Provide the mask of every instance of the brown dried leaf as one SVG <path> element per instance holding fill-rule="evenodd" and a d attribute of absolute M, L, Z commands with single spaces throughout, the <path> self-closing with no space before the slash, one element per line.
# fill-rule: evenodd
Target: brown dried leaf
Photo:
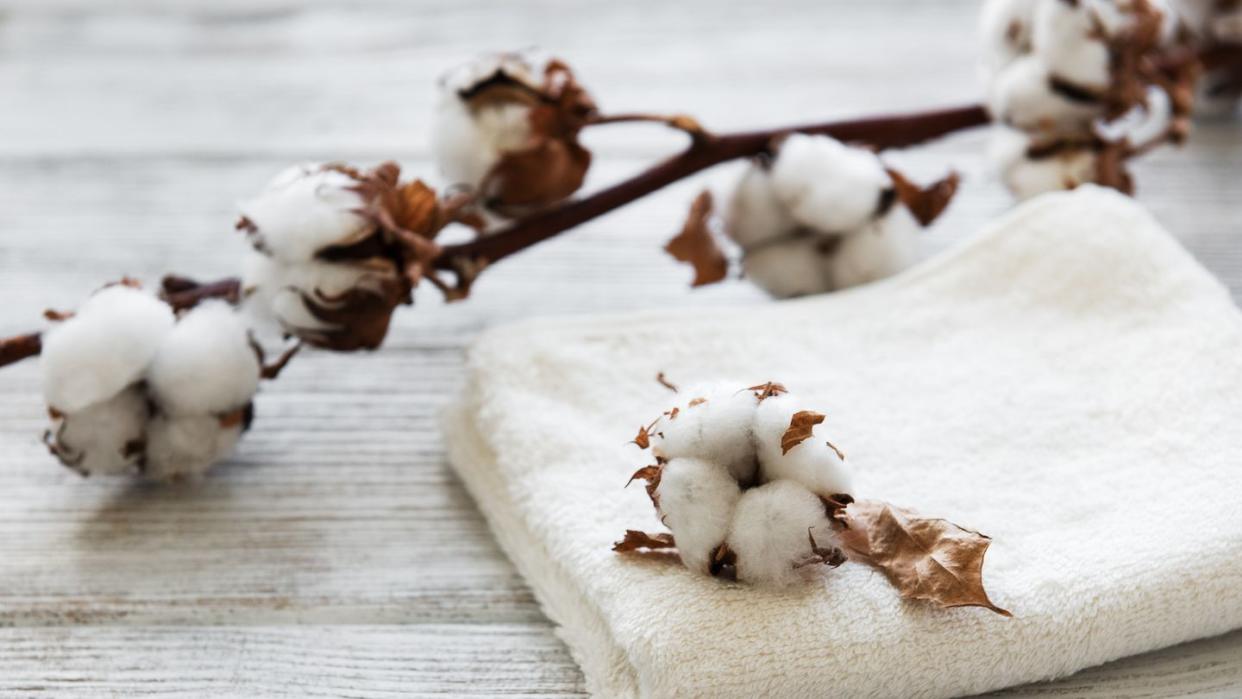
<path fill-rule="evenodd" d="M 783 456 L 791 449 L 812 436 L 813 426 L 824 422 L 826 415 L 815 411 L 806 410 L 797 412 L 793 415 L 789 426 L 782 436 L 781 444 Z"/>
<path fill-rule="evenodd" d="M 820 499 L 824 506 L 827 517 L 842 529 L 850 529 L 847 507 L 854 502 L 853 496 L 842 493 L 825 497 L 821 496 Z"/>
<path fill-rule="evenodd" d="M 663 463 L 656 464 L 643 467 L 634 473 L 626 484 L 626 487 L 636 479 L 643 479 L 646 483 L 645 489 L 654 506 L 659 507 L 659 499 L 656 493 L 661 480 L 663 468 Z"/>
<path fill-rule="evenodd" d="M 807 534 L 811 550 L 811 554 L 804 559 L 795 563 L 793 567 L 797 568 L 820 564 L 835 568 L 843 564 L 847 559 L 846 555 L 839 548 L 833 547 L 823 547 L 819 546 L 813 535 L 813 528 L 808 528 Z"/>
<path fill-rule="evenodd" d="M 749 387 L 743 390 L 753 391 L 756 398 L 759 402 L 771 397 L 789 392 L 781 383 L 773 382 L 766 383 Z"/>
<path fill-rule="evenodd" d="M 907 208 L 923 227 L 929 225 L 944 211 L 955 194 L 961 179 L 957 172 L 950 172 L 946 177 L 925 187 L 921 187 L 908 179 L 897 170 L 890 168 L 887 171 L 893 183 L 898 198 Z"/>
<path fill-rule="evenodd" d="M 688 402 L 687 407 L 692 408 L 707 402 L 707 399 L 703 397 L 697 397 Z"/>
<path fill-rule="evenodd" d="M 666 244 L 665 250 L 677 260 L 691 265 L 695 271 L 692 286 L 696 287 L 721 281 L 727 276 L 728 266 L 727 258 L 719 246 L 709 227 L 709 222 L 713 207 L 713 202 L 710 192 L 705 190 L 698 195 L 692 204 L 687 219 L 679 233 Z"/>
<path fill-rule="evenodd" d="M 642 449 L 648 449 L 650 446 L 650 442 L 651 430 L 660 418 L 656 418 L 652 423 L 646 426 L 640 426 L 638 434 L 632 442 L 637 445 Z"/>
<path fill-rule="evenodd" d="M 910 511 L 879 501 L 857 501 L 847 507 L 851 525 L 842 535 L 842 540 L 857 559 L 880 570 L 905 598 L 930 601 L 944 607 L 979 606 L 1005 616 L 1013 615 L 992 603 L 983 587 L 982 568 L 990 537 L 965 529 L 946 520 L 921 517 Z"/>
<path fill-rule="evenodd" d="M 409 301 L 410 286 L 407 280 L 390 278 L 379 281 L 375 288 L 354 287 L 336 295 L 328 295 L 317 289 L 312 293 L 301 293 L 302 304 L 310 314 L 330 327 L 290 328 L 290 332 L 311 345 L 336 351 L 353 351 L 359 349 L 375 349 L 381 344 L 387 332 L 393 312 L 398 305 Z"/>
<path fill-rule="evenodd" d="M 636 530 L 626 530 L 624 538 L 620 541 L 614 543 L 612 550 L 618 552 L 630 552 L 642 549 L 651 550 L 670 549 L 676 546 L 672 533 L 663 533 L 651 534 Z"/>
<path fill-rule="evenodd" d="M 666 377 L 664 371 L 658 372 L 656 379 L 657 382 L 674 393 L 678 392 L 677 386 L 669 381 Z"/>
<path fill-rule="evenodd" d="M 488 206 L 503 213 L 517 215 L 529 210 L 544 207 L 567 198 L 581 187 L 592 160 L 591 153 L 577 142 L 576 137 L 570 140 L 543 137 L 523 149 L 505 153 L 497 162 L 480 188 L 486 199 Z"/>

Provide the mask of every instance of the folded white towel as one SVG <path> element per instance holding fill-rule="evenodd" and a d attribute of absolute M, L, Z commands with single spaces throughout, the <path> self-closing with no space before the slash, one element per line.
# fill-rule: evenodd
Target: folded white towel
<path fill-rule="evenodd" d="M 1227 293 L 1134 202 L 1108 191 L 1087 188 L 1036 200 L 1017 209 L 970 243 L 899 277 L 851 292 L 744 308 L 647 313 L 586 319 L 526 322 L 487 333 L 470 352 L 470 385 L 445 419 L 451 460 L 584 671 L 589 689 L 600 696 L 951 696 L 1059 676 L 1108 660 L 1242 627 L 1242 322 Z M 720 582 L 670 564 L 614 554 L 609 547 L 628 528 L 661 531 L 642 487 L 621 488 L 648 456 L 626 441 L 672 396 L 653 379 L 660 370 L 678 384 L 723 377 L 781 381 L 828 418 L 827 431 L 855 465 L 857 497 L 887 500 L 982 531 L 995 538 L 983 572 L 992 600 L 1016 614 L 1011 620 L 978 608 L 944 610 L 901 599 L 880 573 L 851 562 L 800 589 L 773 591 Z"/>

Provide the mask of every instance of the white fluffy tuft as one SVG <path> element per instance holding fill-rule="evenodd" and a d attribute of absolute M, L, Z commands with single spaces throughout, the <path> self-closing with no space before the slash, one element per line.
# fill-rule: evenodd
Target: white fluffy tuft
<path fill-rule="evenodd" d="M 828 136 L 792 134 L 781 143 L 776 158 L 771 167 L 771 180 L 774 192 L 797 222 L 826 233 L 842 233 L 858 227 L 875 214 L 882 194 L 892 184 L 880 159 L 870 150 L 847 146 Z"/>
<path fill-rule="evenodd" d="M 98 292 L 85 302 L 73 317 L 60 323 L 44 334 L 40 361 L 45 399 L 48 405 L 65 413 L 71 413 L 112 397 L 139 379 L 174 322 L 172 310 L 151 294 L 123 285 L 114 285 Z"/>
<path fill-rule="evenodd" d="M 1086 0 L 1073 4 L 1060 0 L 1042 0 L 1035 9 L 1032 33 L 1033 54 L 1047 67 L 1048 72 L 1079 87 L 1101 90 L 1108 88 L 1110 80 L 1110 52 L 1103 39 L 1096 35 L 1097 27 L 1120 29 L 1121 18 L 1107 7 L 1114 3 L 1097 3 Z"/>
<path fill-rule="evenodd" d="M 818 565 L 795 567 L 813 556 L 809 533 L 819 547 L 835 547 L 838 541 L 819 498 L 797 483 L 790 481 L 775 481 L 744 492 L 737 503 L 727 542 L 729 547 L 735 554 L 738 579 L 742 582 L 779 587 L 802 582 L 815 575 Z"/>
<path fill-rule="evenodd" d="M 891 276 L 905 269 L 914 263 L 917 258 L 919 224 L 906 207 L 894 204 L 884 216 L 867 223 L 851 234 L 843 237 L 839 244 L 831 254 L 822 257 L 829 289 L 842 289 L 867 283 Z"/>
<path fill-rule="evenodd" d="M 736 504 L 741 493 L 738 483 L 727 471 L 716 464 L 693 458 L 674 458 L 664 465 L 659 485 L 655 492 L 659 502 L 659 511 L 662 521 L 673 533 L 681 559 L 688 568 L 708 575 L 711 556 L 714 550 L 725 541 Z"/>
<path fill-rule="evenodd" d="M 250 343 L 246 327 L 231 306 L 222 301 L 204 303 L 183 315 L 161 346 L 147 374 L 150 391 L 162 411 L 176 415 L 197 415 L 228 412 L 248 404 L 257 390 L 261 367 L 257 356 Z"/>
<path fill-rule="evenodd" d="M 163 481 L 181 479 L 198 479 L 216 462 L 227 456 L 233 449 L 241 435 L 242 429 L 240 425 L 223 427 L 218 418 L 210 415 L 186 416 L 161 415 L 154 418 L 148 423 L 145 475 L 152 480 Z"/>
<path fill-rule="evenodd" d="M 311 260 L 324 247 L 354 242 L 372 229 L 373 225 L 358 212 L 365 202 L 359 194 L 350 190 L 359 183 L 347 174 L 313 162 L 289 167 L 277 175 L 258 196 L 240 204 L 241 213 L 258 228 L 256 243 L 277 258 L 293 263 Z"/>
<path fill-rule="evenodd" d="M 828 443 L 826 422 L 814 426 L 811 437 L 794 446 L 786 453 L 782 453 L 782 438 L 789 427 L 794 414 L 807 408 L 806 404 L 791 393 L 765 399 L 758 407 L 755 414 L 754 433 L 762 478 L 766 481 L 788 480 L 796 482 L 814 494 L 825 497 L 845 493 L 852 493 L 852 476 L 849 466 Z"/>
<path fill-rule="evenodd" d="M 141 456 L 149 410 L 145 393 L 136 387 L 131 387 L 110 398 L 63 417 L 52 428 L 55 452 L 64 464 L 84 475 L 121 475 L 135 472 Z"/>
<path fill-rule="evenodd" d="M 1020 199 L 1026 199 L 1043 193 L 1073 188 L 1081 184 L 1094 181 L 1096 177 L 1096 159 L 1094 153 L 1087 149 L 1067 149 L 1048 156 L 1037 158 L 1028 158 L 1029 137 L 1019 131 L 1002 127 L 995 127 L 989 149 L 989 158 L 1010 191 Z"/>
<path fill-rule="evenodd" d="M 1039 0 L 985 0 L 980 15 L 980 31 L 984 60 L 984 69 L 989 74 L 996 72 L 1018 57 L 1030 51 L 1034 9 Z"/>
<path fill-rule="evenodd" d="M 1084 133 L 1099 111 L 1098 106 L 1090 103 L 1076 103 L 1052 91 L 1050 81 L 1051 77 L 1044 63 L 1037 57 L 1028 55 L 1015 60 L 998 73 L 989 90 L 987 107 L 995 119 L 1027 131 L 1038 131 L 1062 134 Z"/>

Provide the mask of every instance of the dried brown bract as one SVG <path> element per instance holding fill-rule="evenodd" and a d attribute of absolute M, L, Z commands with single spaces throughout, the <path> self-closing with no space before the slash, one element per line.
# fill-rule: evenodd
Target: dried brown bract
<path fill-rule="evenodd" d="M 781 441 L 782 455 L 787 453 L 791 449 L 812 436 L 812 430 L 814 426 L 823 422 L 827 418 L 824 414 L 808 410 L 803 410 L 794 414 L 788 428 L 783 435 Z"/>
<path fill-rule="evenodd" d="M 681 231 L 665 245 L 665 250 L 678 261 L 690 264 L 694 270 L 692 285 L 696 287 L 721 281 L 727 276 L 728 260 L 718 243 L 710 228 L 713 203 L 710 192 L 702 191 L 693 202 L 688 217 Z"/>
<path fill-rule="evenodd" d="M 612 550 L 619 552 L 631 552 L 643 550 L 654 550 L 675 548 L 676 544 L 673 535 L 668 533 L 651 534 L 636 530 L 627 530 L 622 540 L 614 543 Z"/>

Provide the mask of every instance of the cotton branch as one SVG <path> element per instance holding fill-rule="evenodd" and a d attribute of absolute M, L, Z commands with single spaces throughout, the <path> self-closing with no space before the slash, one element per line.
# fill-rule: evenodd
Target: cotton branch
<path fill-rule="evenodd" d="M 706 133 L 682 153 L 635 176 L 585 198 L 564 204 L 517 221 L 506 229 L 474 241 L 445 247 L 434 263 L 438 269 L 453 270 L 460 266 L 462 260 L 492 263 L 643 197 L 673 183 L 721 163 L 765 153 L 775 137 L 790 133 L 829 135 L 843 141 L 861 142 L 880 148 L 909 146 L 961 130 L 989 124 L 990 118 L 982 105 L 968 106 L 902 115 L 894 115 L 719 135 Z"/>
<path fill-rule="evenodd" d="M 41 333 L 36 332 L 3 339 L 0 339 L 0 366 L 6 366 L 39 354 L 42 348 L 42 342 Z"/>

